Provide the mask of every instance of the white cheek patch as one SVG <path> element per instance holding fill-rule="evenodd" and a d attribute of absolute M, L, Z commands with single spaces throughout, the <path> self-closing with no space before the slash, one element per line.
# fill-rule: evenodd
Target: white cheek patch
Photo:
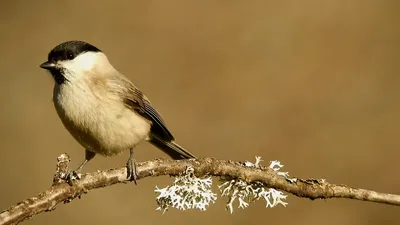
<path fill-rule="evenodd" d="M 76 57 L 72 60 L 63 61 L 59 62 L 63 68 L 64 67 L 69 73 L 77 73 L 77 74 L 89 71 L 94 67 L 99 58 L 99 56 L 92 52 L 88 52 L 81 54 Z"/>
<path fill-rule="evenodd" d="M 77 69 L 79 68 L 79 70 L 88 71 L 92 69 L 95 64 L 97 56 L 95 54 L 97 53 L 88 52 L 83 54 L 82 54 L 73 59 L 72 62 Z"/>
<path fill-rule="evenodd" d="M 64 74 L 65 78 L 71 82 L 84 76 L 88 72 L 92 71 L 96 67 L 102 66 L 103 64 L 108 65 L 109 65 L 109 63 L 107 59 L 103 53 L 99 52 L 86 52 L 77 56 L 72 60 L 66 60 L 58 62 L 59 66 L 63 68 L 64 70 Z M 99 68 L 95 69 L 98 70 Z"/>

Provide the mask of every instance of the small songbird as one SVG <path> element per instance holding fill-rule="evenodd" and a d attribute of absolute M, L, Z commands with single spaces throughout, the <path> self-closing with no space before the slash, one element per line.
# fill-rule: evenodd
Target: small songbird
<path fill-rule="evenodd" d="M 71 135 L 85 148 L 85 159 L 77 169 L 69 173 L 68 178 L 70 179 L 78 174 L 89 161 L 97 154 L 105 156 L 115 156 L 127 150 L 131 151 L 127 163 L 127 177 L 136 183 L 137 176 L 136 163 L 134 157 L 134 149 L 142 140 L 146 140 L 160 149 L 174 159 L 184 159 L 195 158 L 195 156 L 176 143 L 173 136 L 166 126 L 163 119 L 144 94 L 126 77 L 115 69 L 110 63 L 106 55 L 98 48 L 88 43 L 81 41 L 67 41 L 53 48 L 48 55 L 48 60 L 39 66 L 49 71 L 54 79 L 53 100 L 55 108 L 62 122 Z"/>

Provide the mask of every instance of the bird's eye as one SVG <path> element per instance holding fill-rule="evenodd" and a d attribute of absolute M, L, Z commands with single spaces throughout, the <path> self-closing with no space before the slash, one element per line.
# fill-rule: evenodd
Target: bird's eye
<path fill-rule="evenodd" d="M 72 52 L 68 52 L 67 55 L 67 59 L 71 60 L 74 59 L 74 54 Z"/>

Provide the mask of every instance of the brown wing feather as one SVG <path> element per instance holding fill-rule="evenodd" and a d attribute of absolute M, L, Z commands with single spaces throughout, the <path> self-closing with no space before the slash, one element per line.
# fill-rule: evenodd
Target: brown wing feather
<path fill-rule="evenodd" d="M 119 75 L 110 80 L 113 86 L 112 91 L 118 91 L 120 96 L 122 96 L 122 100 L 125 105 L 132 110 L 136 112 L 145 118 L 149 120 L 152 124 L 149 137 L 150 137 L 149 142 L 154 145 L 174 159 L 183 159 L 194 158 L 195 156 L 174 142 L 174 138 L 168 129 L 162 117 L 152 105 L 145 95 L 137 88 L 125 77 Z"/>
<path fill-rule="evenodd" d="M 156 109 L 152 107 L 151 103 L 143 93 L 137 88 L 132 85 L 128 92 L 129 94 L 123 98 L 123 102 L 124 102 L 126 106 L 134 110 L 144 117 L 152 122 L 151 133 L 156 136 L 166 141 L 173 141 L 174 137 L 168 129 L 163 119 Z"/>

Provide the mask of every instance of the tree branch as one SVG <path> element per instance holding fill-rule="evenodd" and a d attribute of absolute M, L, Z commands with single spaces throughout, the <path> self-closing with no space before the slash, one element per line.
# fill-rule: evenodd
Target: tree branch
<path fill-rule="evenodd" d="M 246 167 L 242 163 L 210 158 L 200 159 L 182 160 L 177 161 L 160 159 L 138 163 L 138 179 L 142 179 L 146 177 L 153 177 L 165 175 L 178 175 L 184 172 L 187 167 L 194 167 L 195 175 L 199 177 L 206 175 L 222 177 L 230 177 L 234 179 L 241 179 L 249 183 L 258 181 L 263 183 L 268 187 L 287 192 L 299 197 L 313 199 L 344 198 L 360 200 L 386 204 L 400 206 L 400 195 L 381 193 L 370 190 L 352 188 L 345 185 L 330 184 L 324 181 L 320 181 L 313 179 L 306 180 L 298 179 L 290 180 L 278 175 L 269 167 L 253 168 Z M 53 179 L 53 184 L 50 188 L 34 197 L 24 200 L 0 213 L 0 225 L 16 224 L 37 214 L 48 211 L 54 210 L 57 205 L 62 202 L 67 203 L 92 189 L 101 188 L 120 183 L 125 183 L 129 181 L 126 178 L 126 167 L 82 175 L 81 179 L 74 182 L 72 186 L 65 182 L 63 178 L 67 172 L 70 159 L 67 154 L 62 154 L 58 159 L 57 169 Z"/>

